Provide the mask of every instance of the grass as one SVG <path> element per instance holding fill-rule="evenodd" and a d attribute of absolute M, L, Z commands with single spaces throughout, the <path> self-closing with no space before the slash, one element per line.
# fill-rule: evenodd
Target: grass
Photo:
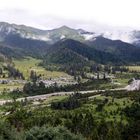
<path fill-rule="evenodd" d="M 111 96 L 105 97 L 107 96 L 98 96 L 95 98 L 91 99 L 85 104 L 83 104 L 80 108 L 74 109 L 78 111 L 80 110 L 84 112 L 86 112 L 86 110 L 87 110 L 93 113 L 93 117 L 94 116 L 96 121 L 99 121 L 103 119 L 103 118 L 107 121 L 115 121 L 119 122 L 121 121 L 125 124 L 127 124 L 128 123 L 126 118 L 125 115 L 122 115 L 120 114 L 122 109 L 123 109 L 127 106 L 132 106 L 130 105 L 134 102 L 127 97 L 121 98 L 114 98 L 114 100 L 112 103 L 113 98 Z M 41 103 L 39 106 L 41 105 L 42 106 L 46 106 L 50 104 L 52 102 L 61 101 L 67 98 L 67 96 L 53 96 L 49 98 Z M 98 104 L 103 102 L 106 98 L 108 99 L 108 103 L 105 104 L 102 111 L 97 111 L 96 108 L 98 105 Z"/>
<path fill-rule="evenodd" d="M 49 97 L 44 100 L 41 100 L 29 102 L 30 104 L 25 107 L 27 108 L 35 108 L 46 107 L 50 106 L 51 102 L 56 102 L 61 101 L 69 97 L 65 95 L 63 96 L 53 96 Z"/>
<path fill-rule="evenodd" d="M 131 79 L 120 78 L 116 78 L 118 79 L 113 80 L 121 84 L 121 87 L 124 87 L 128 85 L 128 81 Z"/>
<path fill-rule="evenodd" d="M 2 93 L 4 94 L 0 94 L 0 99 L 3 100 L 11 100 L 15 98 L 17 99 L 18 98 L 26 97 L 26 95 L 24 94 L 15 94 L 11 93 L 13 94 L 9 93 Z"/>
<path fill-rule="evenodd" d="M 46 101 L 45 99 L 43 103 L 48 104 L 52 103 L 50 102 L 55 102 L 63 100 L 69 97 L 65 95 L 63 96 L 53 96 L 49 97 Z"/>
<path fill-rule="evenodd" d="M 113 103 L 112 100 L 113 98 L 111 96 L 105 97 L 107 96 L 98 96 L 94 99 L 92 99 L 87 103 L 89 104 L 86 104 L 82 107 L 85 107 L 91 110 L 92 113 L 93 111 L 93 114 L 96 118 L 97 121 L 100 121 L 101 118 L 103 118 L 107 121 L 110 121 L 115 120 L 119 122 L 121 121 L 125 124 L 127 124 L 127 120 L 126 120 L 125 116 L 121 115 L 120 114 L 121 109 L 126 108 L 124 107 L 129 106 L 134 102 L 132 101 L 128 98 L 124 97 L 126 98 L 119 98 L 121 99 L 115 98 L 114 99 Z M 98 112 L 97 110 L 96 112 L 96 108 L 98 105 L 100 103 L 105 99 L 107 98 L 108 99 L 108 103 L 104 105 L 103 110 Z M 118 112 L 118 108 L 120 109 Z M 116 112 L 118 113 L 115 113 Z"/>
<path fill-rule="evenodd" d="M 44 77 L 42 78 L 48 79 L 52 78 L 65 77 L 70 76 L 68 75 L 67 74 L 63 72 L 53 71 L 49 71 L 44 68 L 40 66 L 39 67 L 39 63 L 42 61 L 40 59 L 36 59 L 31 57 L 26 57 L 26 58 L 19 60 L 15 60 L 13 61 L 15 65 L 15 67 L 21 71 L 27 80 L 29 77 L 31 69 L 32 70 L 36 71 L 37 74 L 40 74 Z"/>
<path fill-rule="evenodd" d="M 113 81 L 121 84 L 122 87 L 124 87 L 128 85 L 128 81 L 133 78 L 137 76 L 138 74 L 133 73 L 129 72 L 124 72 L 126 73 L 122 72 L 124 73 L 116 73 L 115 76 L 116 77 Z"/>
<path fill-rule="evenodd" d="M 130 71 L 133 71 L 140 72 L 140 66 L 128 66 L 127 69 L 128 67 Z"/>
<path fill-rule="evenodd" d="M 36 59 L 31 57 L 26 57 L 26 58 L 18 60 L 16 59 L 13 60 L 15 67 L 15 68 L 19 69 L 19 72 L 20 70 L 23 74 L 26 80 L 28 80 L 30 75 L 31 70 L 33 70 L 39 75 L 41 74 L 43 79 L 57 78 L 62 77 L 70 77 L 69 75 L 63 72 L 51 71 L 49 71 L 44 68 L 40 66 L 39 65 L 41 61 L 40 59 Z M 23 84 L 15 83 L 9 83 L 7 84 L 0 84 L 0 91 L 2 91 L 6 89 L 7 91 L 10 90 L 19 88 L 23 88 Z M 0 78 L 0 79 L 4 79 L 2 78 Z"/>
<path fill-rule="evenodd" d="M 23 85 L 21 84 L 14 84 L 8 83 L 10 84 L 0 84 L 0 91 L 4 91 L 4 90 L 8 91 L 13 89 L 22 88 L 23 88 Z"/>

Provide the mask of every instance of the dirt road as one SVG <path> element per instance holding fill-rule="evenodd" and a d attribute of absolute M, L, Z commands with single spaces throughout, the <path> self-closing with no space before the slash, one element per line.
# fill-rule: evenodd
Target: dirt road
<path fill-rule="evenodd" d="M 26 98 L 28 101 L 32 101 L 43 100 L 53 96 L 60 96 L 67 95 L 67 96 L 75 93 L 73 92 L 55 92 L 57 93 L 53 93 L 41 95 L 32 96 L 26 97 Z M 84 94 L 89 93 L 104 92 L 107 90 L 91 90 L 89 91 L 78 91 L 78 93 Z M 8 102 L 13 102 L 13 100 L 0 100 L 0 105 L 2 105 Z M 110 89 L 111 91 L 122 90 L 126 90 L 123 88 L 120 88 L 116 89 Z M 18 98 L 17 101 L 21 101 L 26 99 L 24 98 Z"/>

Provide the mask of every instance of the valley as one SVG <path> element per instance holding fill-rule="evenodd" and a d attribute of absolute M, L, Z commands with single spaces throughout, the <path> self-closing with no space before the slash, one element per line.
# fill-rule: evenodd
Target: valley
<path fill-rule="evenodd" d="M 42 62 L 41 61 L 40 59 L 36 59 L 31 57 L 27 57 L 25 58 L 20 60 L 14 59 L 13 62 L 14 67 L 20 71 L 20 72 L 24 74 L 22 75 L 26 78 L 24 80 L 20 79 L 8 78 L 0 78 L 1 83 L 0 90 L 0 91 L 7 90 L 7 91 L 9 90 L 11 91 L 15 89 L 22 89 L 25 83 L 29 80 L 30 80 L 30 75 L 31 71 L 34 71 L 38 74 L 36 75 L 41 75 L 41 79 L 39 80 L 42 80 L 49 85 L 53 85 L 55 82 L 59 83 L 63 85 L 73 83 L 75 82 L 71 76 L 63 72 L 55 71 L 51 71 L 47 70 L 41 66 L 38 65 Z M 3 83 L 4 82 L 6 83 Z"/>
<path fill-rule="evenodd" d="M 90 32 L 80 29 L 73 29 L 66 26 L 50 30 L 42 30 L 22 25 L 11 24 L 3 22 L 0 23 L 0 119 L 0 139 L 2 136 L 2 140 L 37 140 L 86 140 L 139 140 L 140 102 L 140 46 L 133 41 L 134 36 L 137 41 L 140 40 L 135 36 L 134 32 L 129 32 L 133 38 L 127 42 L 120 40 L 113 40 L 104 34 Z"/>

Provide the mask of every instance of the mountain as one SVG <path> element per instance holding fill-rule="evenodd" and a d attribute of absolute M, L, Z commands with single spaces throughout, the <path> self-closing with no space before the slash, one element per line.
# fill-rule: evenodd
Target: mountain
<path fill-rule="evenodd" d="M 50 45 L 45 42 L 46 41 L 36 40 L 23 38 L 18 35 L 8 35 L 2 43 L 3 43 L 10 46 L 15 49 L 19 49 L 23 51 L 24 53 L 24 54 L 35 57 L 42 57 L 46 52 Z"/>
<path fill-rule="evenodd" d="M 84 41 L 84 36 L 80 34 L 79 30 L 73 29 L 66 26 L 62 26 L 62 27 L 51 30 L 42 30 L 30 27 L 23 25 L 19 25 L 6 23 L 4 22 L 0 22 L 0 41 L 5 41 L 5 38 L 8 36 L 15 36 L 15 35 L 25 39 L 29 39 L 36 40 L 45 41 L 49 43 L 50 44 L 52 44 L 64 38 L 74 39 L 80 41 Z"/>
<path fill-rule="evenodd" d="M 96 62 L 96 63 L 100 63 L 104 64 L 109 63 L 120 63 L 120 59 L 115 56 L 114 55 L 107 52 L 105 52 L 92 48 L 85 44 L 78 41 L 77 41 L 70 39 L 64 39 L 56 43 L 52 46 L 50 48 L 48 52 L 45 56 L 44 59 L 44 63 L 49 64 L 53 64 L 66 65 L 68 66 L 73 65 L 84 64 L 85 66 L 91 64 L 92 62 L 92 64 Z M 123 60 L 122 61 L 123 63 Z"/>
<path fill-rule="evenodd" d="M 128 43 L 123 42 L 119 40 L 112 40 L 105 38 L 101 36 L 97 37 L 93 40 L 85 42 L 92 48 L 105 52 L 107 52 L 113 55 L 122 60 L 126 63 L 140 62 L 140 48 Z"/>
<path fill-rule="evenodd" d="M 136 30 L 127 30 L 123 29 L 123 30 L 118 29 L 114 30 L 113 29 L 111 30 L 101 32 L 89 32 L 82 29 L 73 29 L 66 26 L 62 26 L 62 27 L 51 30 L 42 30 L 38 29 L 23 25 L 10 24 L 5 22 L 0 22 L 0 42 L 4 40 L 6 36 L 17 35 L 23 38 L 28 39 L 36 40 L 45 41 L 49 44 L 51 44 L 55 43 L 63 38 L 72 39 L 83 42 L 89 40 L 94 40 L 95 37 L 97 37 L 101 36 L 108 39 L 113 40 L 119 40 L 138 46 L 140 46 L 140 31 Z"/>
<path fill-rule="evenodd" d="M 19 52 L 23 55 L 25 55 L 37 57 L 41 57 L 46 53 L 47 49 L 49 46 L 46 41 L 43 41 L 41 37 L 40 39 L 40 35 L 44 35 L 44 31 L 30 27 L 29 27 L 22 25 L 10 24 L 3 22 L 1 22 L 0 25 L 0 44 L 1 42 L 2 46 L 10 46 L 10 50 L 11 49 L 15 51 Z M 6 50 L 7 48 L 7 47 L 2 47 L 2 48 Z M 7 51 L 9 52 L 11 51 Z M 9 49 L 9 47 L 8 48 Z"/>
<path fill-rule="evenodd" d="M 49 37 L 52 41 L 53 39 L 53 42 L 56 42 L 60 40 L 65 38 L 68 39 L 72 39 L 80 41 L 83 41 L 84 39 L 84 37 L 80 35 L 78 31 L 74 29 L 70 28 L 66 26 L 62 26 L 62 27 L 55 29 L 49 31 Z"/>
<path fill-rule="evenodd" d="M 24 56 L 23 50 L 22 50 L 19 48 L 13 48 L 10 46 L 0 43 L 0 62 L 4 62 L 8 60 L 11 61 L 11 57 L 12 59 L 13 57 L 19 59 L 23 58 Z"/>
<path fill-rule="evenodd" d="M 140 48 L 135 46 L 139 46 L 140 40 L 140 31 L 124 32 L 118 32 L 121 39 L 121 35 L 128 36 L 133 40 L 132 44 L 124 42 L 120 40 L 115 40 L 109 39 L 115 34 L 110 32 L 107 37 L 106 31 L 103 33 L 89 32 L 82 29 L 73 29 L 66 26 L 62 26 L 62 27 L 51 30 L 42 30 L 22 25 L 11 24 L 3 22 L 0 22 L 0 42 L 2 45 L 1 50 L 2 54 L 6 55 L 10 57 L 16 57 L 20 56 L 22 57 L 27 56 L 31 56 L 44 59 L 44 64 L 52 63 L 60 65 L 82 64 L 88 65 L 92 63 L 111 64 L 131 64 L 135 63 L 139 64 L 140 60 Z"/>
<path fill-rule="evenodd" d="M 70 27 L 64 26 L 63 26 L 59 28 L 51 30 L 42 30 L 30 27 L 23 25 L 19 25 L 6 23 L 4 22 L 0 22 L 0 41 L 4 41 L 7 36 L 13 36 L 11 35 L 21 36 L 19 37 L 27 39 L 38 40 L 45 41 L 51 44 L 60 40 L 64 38 L 68 38 L 81 40 L 84 39 L 82 36 L 81 37 L 77 30 L 69 28 Z"/>
<path fill-rule="evenodd" d="M 23 25 L 10 24 L 5 22 L 0 22 L 0 41 L 3 41 L 4 40 L 6 36 L 11 35 L 17 35 L 23 38 L 29 39 L 42 40 L 46 40 L 44 41 L 48 40 L 47 35 L 46 37 L 47 32 L 42 30 L 30 27 Z"/>

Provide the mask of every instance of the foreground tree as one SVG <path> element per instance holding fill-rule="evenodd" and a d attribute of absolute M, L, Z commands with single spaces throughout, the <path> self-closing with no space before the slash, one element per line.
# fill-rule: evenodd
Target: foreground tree
<path fill-rule="evenodd" d="M 64 127 L 60 126 L 58 127 L 50 127 L 48 128 L 44 126 L 42 127 L 34 127 L 28 131 L 26 133 L 26 140 L 84 140 L 84 138 L 80 135 L 76 135 L 72 133 Z"/>

